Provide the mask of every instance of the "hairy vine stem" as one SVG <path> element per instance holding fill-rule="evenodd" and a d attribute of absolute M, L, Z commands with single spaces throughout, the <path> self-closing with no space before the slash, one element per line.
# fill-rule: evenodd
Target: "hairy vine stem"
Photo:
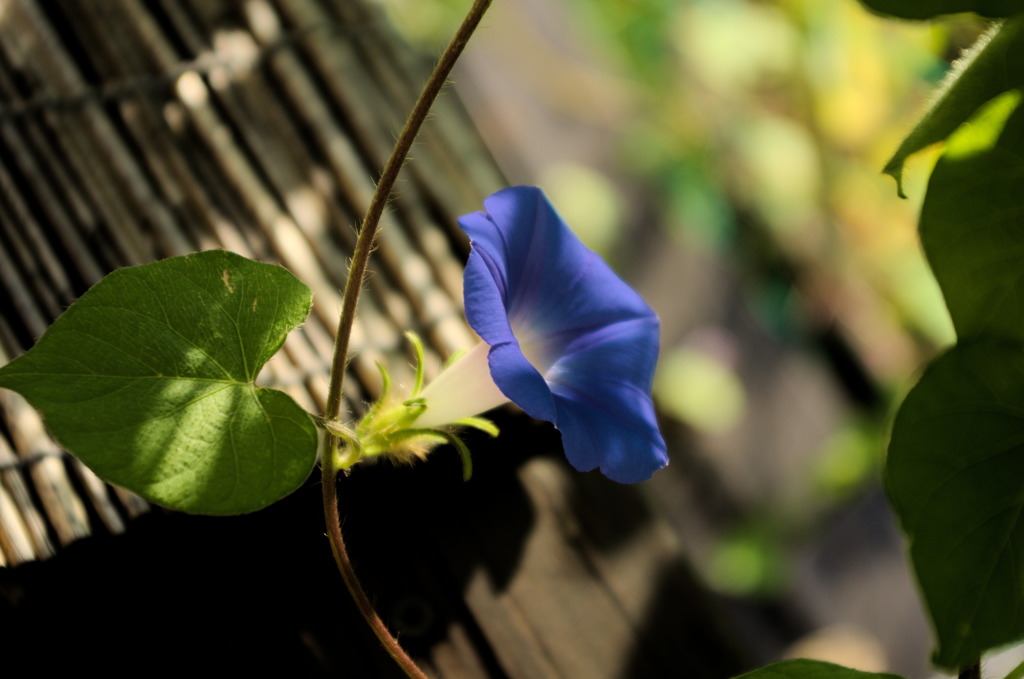
<path fill-rule="evenodd" d="M 329 421 L 339 421 L 342 405 L 342 388 L 348 360 L 348 350 L 352 327 L 369 257 L 373 249 L 382 214 L 410 148 L 434 101 L 446 82 L 453 67 L 492 0 L 474 0 L 473 5 L 435 67 L 407 120 L 382 173 L 359 231 L 344 290 L 324 416 Z M 323 504 L 328 536 L 340 573 L 360 612 L 389 654 L 411 679 L 428 679 L 405 652 L 377 614 L 359 581 L 348 555 L 342 535 L 337 493 L 337 481 L 340 438 L 328 433 L 321 457 Z"/>

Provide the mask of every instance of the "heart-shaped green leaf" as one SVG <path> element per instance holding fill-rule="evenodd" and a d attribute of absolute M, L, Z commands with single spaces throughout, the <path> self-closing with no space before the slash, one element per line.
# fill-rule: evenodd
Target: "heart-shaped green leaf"
<path fill-rule="evenodd" d="M 285 393 L 254 386 L 255 375 L 282 344 L 288 332 L 304 321 L 311 306 L 311 291 L 282 267 L 254 262 L 229 252 L 210 251 L 115 271 L 87 291 L 51 327 L 31 350 L 0 369 L 0 386 L 17 391 L 42 412 L 52 435 L 100 476 L 169 508 L 204 514 L 235 514 L 258 510 L 295 490 L 308 476 L 316 459 L 317 431 L 309 415 Z"/>
<path fill-rule="evenodd" d="M 911 19 L 927 19 L 950 13 L 973 12 L 989 17 L 1006 17 L 1024 11 L 1024 0 L 860 0 L 864 5 L 877 12 L 897 17 Z"/>
<path fill-rule="evenodd" d="M 896 179 L 899 192 L 902 197 L 902 174 L 904 165 L 908 157 L 930 145 L 944 140 L 973 115 L 982 105 L 1003 93 L 1024 85 L 1024 16 L 1017 16 L 992 29 L 981 38 L 951 71 L 933 98 L 931 105 L 913 130 L 904 140 L 883 171 Z M 1024 0 L 1018 3 L 1024 9 Z"/>
<path fill-rule="evenodd" d="M 1024 206 L 1021 199 L 1024 185 L 1024 111 L 1019 90 L 1002 95 L 987 105 L 951 137 L 946 150 L 933 172 L 921 214 L 920 229 L 923 247 L 941 288 L 960 340 L 986 336 L 1012 338 L 1024 342 Z"/>
<path fill-rule="evenodd" d="M 911 558 L 938 637 L 935 662 L 954 669 L 977 660 L 986 651 L 1024 636 L 1024 345 L 998 340 L 981 340 L 958 345 L 931 364 L 902 404 L 895 421 L 887 461 L 886 486 L 910 543 Z"/>
<path fill-rule="evenodd" d="M 900 679 L 897 675 L 865 672 L 851 669 L 830 663 L 811 660 L 787 660 L 764 667 L 742 675 L 735 679 Z"/>

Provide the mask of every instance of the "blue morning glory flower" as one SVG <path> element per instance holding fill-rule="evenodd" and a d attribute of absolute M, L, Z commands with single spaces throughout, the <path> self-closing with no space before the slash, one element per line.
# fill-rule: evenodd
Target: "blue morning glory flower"
<path fill-rule="evenodd" d="M 576 469 L 586 471 L 598 468 L 609 478 L 626 483 L 642 481 L 667 464 L 666 446 L 658 428 L 650 393 L 658 350 L 659 321 L 651 308 L 593 252 L 585 247 L 564 223 L 539 188 L 522 186 L 504 189 L 485 199 L 485 210 L 462 217 L 458 222 L 471 240 L 471 251 L 463 278 L 467 320 L 484 342 L 446 370 L 422 392 L 425 411 L 416 426 L 439 426 L 473 412 L 481 412 L 510 399 L 532 417 L 552 422 L 560 433 L 567 458 Z"/>

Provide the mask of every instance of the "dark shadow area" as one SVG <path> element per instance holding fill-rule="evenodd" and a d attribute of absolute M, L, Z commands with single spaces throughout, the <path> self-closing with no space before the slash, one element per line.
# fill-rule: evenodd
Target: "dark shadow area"
<path fill-rule="evenodd" d="M 619 550 L 643 550 L 656 545 L 632 543 L 656 519 L 641 487 L 618 484 L 596 473 L 569 473 L 568 497 L 539 505 L 530 496 L 538 492 L 537 480 L 516 470 L 531 457 L 550 456 L 556 465 L 568 465 L 561 456 L 559 434 L 549 425 L 500 411 L 495 418 L 503 434 L 496 440 L 470 434 L 466 439 L 474 453 L 474 478 L 468 483 L 461 482 L 459 458 L 449 449 L 436 451 L 428 464 L 399 468 L 382 465 L 353 473 L 339 488 L 349 547 L 378 608 L 412 653 L 423 654 L 444 637 L 453 621 L 468 629 L 491 678 L 506 678 L 492 646 L 503 641 L 485 636 L 466 603 L 467 585 L 475 571 L 482 568 L 494 593 L 502 594 L 519 573 L 525 543 L 540 521 L 551 520 L 550 512 L 568 512 L 562 519 L 580 527 L 563 527 L 569 550 L 591 563 L 591 577 L 602 587 L 617 577 L 602 571 L 601 560 Z M 709 593 L 679 553 L 652 575 L 658 583 L 649 589 L 654 593 L 633 632 L 634 647 L 623 679 L 661 679 L 669 676 L 726 679 L 752 666 L 752 659 L 739 647 L 739 637 L 730 632 L 734 604 Z M 610 621 L 580 618 L 571 622 L 596 634 Z M 621 600 L 623 607 L 641 606 L 645 602 Z M 744 610 L 744 614 L 758 616 L 762 611 Z M 539 589 L 558 586 L 554 580 Z"/>
<path fill-rule="evenodd" d="M 470 433 L 464 439 L 474 452 L 474 475 L 468 483 L 462 481 L 461 459 L 448 447 L 434 451 L 429 462 L 400 468 L 384 463 L 357 470 L 340 482 L 339 494 L 347 545 L 357 568 L 380 613 L 412 653 L 424 653 L 445 635 L 454 619 L 469 629 L 478 652 L 489 658 L 488 643 L 480 633 L 462 599 L 466 580 L 476 568 L 483 567 L 495 591 L 503 590 L 516 571 L 521 555 L 521 543 L 533 525 L 534 513 L 515 471 L 537 448 L 526 443 L 541 427 L 532 426 L 529 420 L 503 415 L 496 418 L 504 433 L 497 441 Z M 502 677 L 495 661 L 490 676 Z M 525 430 L 526 436 L 514 434 Z"/>
<path fill-rule="evenodd" d="M 292 676 L 401 677 L 356 612 L 335 568 L 323 530 L 318 476 L 278 505 L 248 516 L 223 518 L 195 517 L 158 511 L 135 522 L 123 536 L 99 536 L 75 543 L 49 561 L 0 570 L 0 638 L 4 638 L 5 666 L 18 674 L 38 667 L 42 657 L 49 673 L 97 671 L 109 676 L 230 671 L 235 676 Z M 469 437 L 475 460 L 475 478 L 464 484 L 459 457 L 448 448 L 436 451 L 428 463 L 398 468 L 385 464 L 361 467 L 339 482 L 344 530 L 353 560 L 376 607 L 413 656 L 427 657 L 455 623 L 464 630 L 489 678 L 506 677 L 490 644 L 464 600 L 467 579 L 480 567 L 497 593 L 507 587 L 520 564 L 522 546 L 537 514 L 515 470 L 537 451 L 557 450 L 557 433 L 548 426 L 503 413 L 497 418 L 505 433 L 496 441 Z M 722 678 L 742 667 L 712 601 L 682 561 L 657 574 L 658 582 L 628 674 L 631 679 L 677 676 Z M 582 550 L 615 550 L 650 519 L 636 487 L 614 484 L 593 473 L 575 476 L 578 496 L 572 499 L 584 528 Z"/>
<path fill-rule="evenodd" d="M 656 576 L 656 585 L 651 589 L 656 593 L 645 612 L 645 624 L 638 632 L 639 641 L 632 654 L 626 669 L 619 675 L 620 679 L 651 678 L 673 676 L 701 679 L 728 679 L 756 666 L 749 651 L 741 647 L 739 639 L 731 629 L 732 619 L 728 620 L 720 600 L 702 587 L 687 561 L 680 559 L 665 565 Z"/>
<path fill-rule="evenodd" d="M 647 601 L 630 602 L 635 605 L 644 604 L 643 612 L 637 619 L 636 642 L 625 669 L 618 676 L 622 679 L 653 679 L 663 677 L 686 677 L 696 679 L 726 679 L 752 667 L 755 661 L 732 629 L 735 612 L 727 601 L 707 590 L 682 554 L 670 552 L 654 539 L 646 549 L 666 549 L 661 555 L 664 560 L 651 576 L 655 582 L 648 587 Z M 622 549 L 639 550 L 638 546 L 628 544 L 650 524 L 657 522 L 649 498 L 639 486 L 617 484 L 595 473 L 572 476 L 570 505 L 582 524 L 587 548 L 608 556 Z M 672 464 L 660 474 L 682 473 L 679 484 L 699 484 L 708 477 L 692 467 L 699 461 L 684 451 L 673 449 Z M 714 492 L 715 483 L 708 490 L 716 504 L 727 500 L 727 494 Z M 666 430 L 667 435 L 683 433 Z M 674 440 L 686 440 L 683 435 Z"/>
<path fill-rule="evenodd" d="M 331 577 L 333 565 L 317 531 L 317 489 L 306 488 L 275 507 L 250 516 L 230 518 L 195 517 L 158 512 L 136 521 L 125 535 L 96 537 L 75 543 L 51 560 L 0 571 L 0 622 L 10 669 L 17 674 L 40 668 L 41 658 L 48 672 L 96 672 L 110 676 L 136 676 L 154 671 L 160 674 L 223 671 L 241 674 L 315 676 L 328 672 L 337 655 L 322 648 L 323 638 L 332 631 L 335 645 L 355 647 L 371 643 L 351 614 L 340 580 Z M 364 655 L 344 653 L 356 667 Z"/>
<path fill-rule="evenodd" d="M 95 671 L 110 676 L 230 671 L 233 676 L 336 676 L 396 678 L 401 676 L 358 615 L 338 575 L 324 534 L 318 476 L 281 503 L 249 516 L 218 518 L 190 516 L 159 511 L 135 521 L 124 536 L 96 536 L 73 544 L 53 559 L 0 570 L 0 637 L 4 638 L 5 666 L 17 675 L 43 666 L 52 673 Z M 511 577 L 518 561 L 517 546 L 533 520 L 513 469 L 524 457 L 500 451 L 479 452 L 475 480 L 463 484 L 457 454 L 440 449 L 429 463 L 403 468 L 380 465 L 361 468 L 340 482 L 345 532 L 352 557 L 377 608 L 414 655 L 428 650 L 457 618 L 473 627 L 461 598 L 461 582 L 478 557 L 473 549 L 461 550 L 463 572 L 449 570 L 438 542 L 477 544 L 465 529 L 483 517 L 495 518 L 488 547 L 500 546 L 500 553 L 487 553 L 490 576 L 497 587 Z M 487 662 L 486 641 L 473 639 Z M 489 676 L 502 677 L 494 663 Z"/>

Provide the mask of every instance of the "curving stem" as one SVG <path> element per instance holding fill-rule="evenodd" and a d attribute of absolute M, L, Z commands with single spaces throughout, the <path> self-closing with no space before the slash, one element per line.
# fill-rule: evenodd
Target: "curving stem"
<path fill-rule="evenodd" d="M 332 364 L 327 401 L 323 417 L 333 423 L 340 419 L 342 403 L 342 387 L 347 365 L 349 340 L 368 261 L 373 248 L 381 216 L 409 150 L 434 101 L 444 85 L 453 67 L 492 0 L 474 0 L 472 7 L 435 67 L 406 122 L 382 173 L 361 226 L 347 277 Z M 340 573 L 360 612 L 389 654 L 411 679 L 428 679 L 404 651 L 378 616 L 360 582 L 349 559 L 341 532 L 336 483 L 339 467 L 341 439 L 327 432 L 321 458 L 324 511 L 328 536 Z"/>

